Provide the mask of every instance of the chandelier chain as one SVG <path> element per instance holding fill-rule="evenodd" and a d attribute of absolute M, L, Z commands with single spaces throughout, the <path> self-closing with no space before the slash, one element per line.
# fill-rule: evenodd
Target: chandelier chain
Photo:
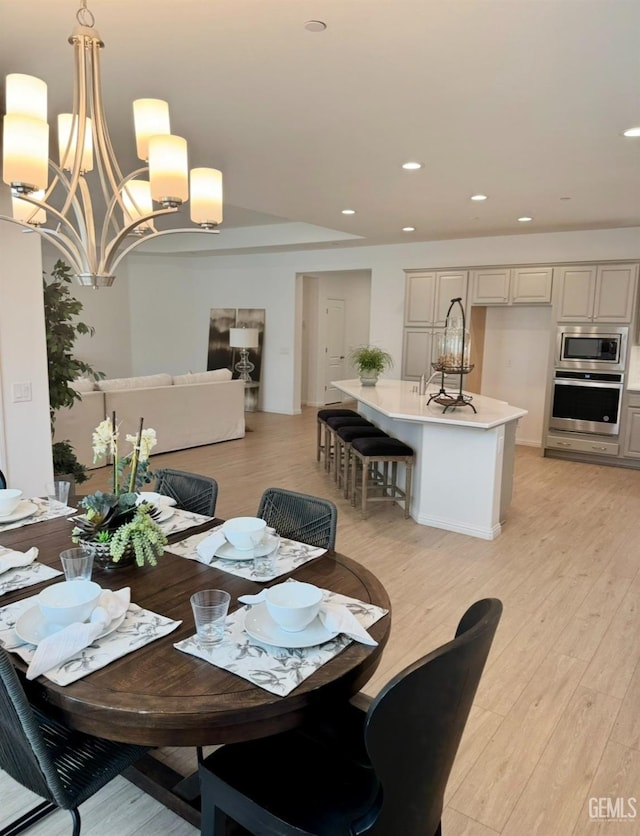
<path fill-rule="evenodd" d="M 79 24 L 93 29 L 95 22 L 95 18 L 92 12 L 87 7 L 87 0 L 82 0 L 82 6 L 78 10 L 76 14 L 76 18 Z"/>

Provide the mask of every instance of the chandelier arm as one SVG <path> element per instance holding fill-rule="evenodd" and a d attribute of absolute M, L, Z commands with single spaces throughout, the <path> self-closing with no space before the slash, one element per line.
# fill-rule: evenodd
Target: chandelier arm
<path fill-rule="evenodd" d="M 140 217 L 123 227 L 119 234 L 111 241 L 103 255 L 100 267 L 102 272 L 109 273 L 114 271 L 121 258 L 134 248 L 140 243 L 147 239 L 143 236 L 135 241 L 120 254 L 118 254 L 118 250 L 125 238 L 138 226 L 148 221 L 167 214 L 173 214 L 177 211 L 177 207 L 169 207 L 169 208 L 157 210 Z M 170 230 L 152 233 L 154 238 L 169 231 Z"/>
<path fill-rule="evenodd" d="M 68 216 L 69 205 L 66 212 L 56 210 L 51 204 L 46 203 L 47 193 L 42 208 L 55 215 L 64 226 L 67 231 L 72 234 L 77 244 L 81 249 L 86 235 L 86 224 L 80 203 L 76 194 L 67 202 L 73 210 L 76 220 L 78 228 L 76 230 Z M 69 193 L 72 185 L 64 173 L 54 161 L 50 159 L 49 166 L 56 174 L 55 180 Z M 25 199 L 34 200 L 25 195 Z"/>
<path fill-rule="evenodd" d="M 84 212 L 85 223 L 84 246 L 87 258 L 88 272 L 94 272 L 98 262 L 96 246 L 96 237 L 92 202 L 90 192 L 88 186 L 84 177 L 80 177 L 78 181 Z"/>
<path fill-rule="evenodd" d="M 75 199 L 81 173 L 80 169 L 83 153 L 87 111 L 86 106 L 86 61 L 84 45 L 85 37 L 78 34 L 73 40 L 74 48 L 74 77 L 73 100 L 73 116 L 64 161 L 66 161 L 73 133 L 74 125 L 81 131 L 82 143 L 77 139 L 73 164 L 67 183 L 67 195 L 61 211 L 62 216 L 66 216 Z M 60 176 L 62 175 L 61 169 L 57 168 Z M 79 213 L 76 209 L 76 218 Z M 73 121 L 77 119 L 77 124 Z"/>
<path fill-rule="evenodd" d="M 112 222 L 115 228 L 116 234 L 120 236 L 120 230 L 113 214 L 116 206 L 121 206 L 123 213 L 123 217 L 127 217 L 127 211 L 122 200 L 118 200 L 116 196 L 121 196 L 122 190 L 129 181 L 142 174 L 148 173 L 148 167 L 141 167 L 122 179 L 115 193 L 109 202 L 105 218 L 103 222 L 100 245 L 100 253 L 105 254 L 107 250 L 107 239 L 109 224 Z M 132 194 L 128 194 L 136 211 L 140 214 L 140 209 Z M 129 228 L 123 221 L 123 227 Z"/>
<path fill-rule="evenodd" d="M 186 228 L 157 231 L 152 236 L 153 240 L 162 237 L 173 234 L 182 233 L 190 233 L 199 234 L 204 233 L 211 234 L 215 234 L 219 231 L 216 229 L 207 229 L 195 227 L 193 228 Z M 118 254 L 114 252 L 115 260 L 109 263 L 109 267 L 114 273 L 122 259 L 141 244 L 152 239 L 144 237 L 139 238 Z M 164 211 L 154 213 L 154 216 L 172 210 L 162 210 Z M 144 221 L 145 217 L 140 220 Z"/>
<path fill-rule="evenodd" d="M 67 218 L 53 206 L 46 202 L 38 200 L 27 194 L 20 196 L 22 200 L 42 209 L 56 217 L 60 225 L 64 227 L 66 234 L 62 235 L 69 243 L 69 249 L 75 253 L 75 260 L 81 264 L 83 260 L 82 255 L 83 239 Z M 42 234 L 52 233 L 54 231 L 47 228 L 37 229 L 32 225 L 27 224 L 27 228 Z M 76 201 L 74 200 L 74 206 L 77 215 L 79 208 Z"/>
<path fill-rule="evenodd" d="M 74 269 L 79 272 L 82 270 L 82 262 L 79 258 L 79 253 L 68 238 L 54 230 L 43 228 L 37 228 L 30 224 L 7 215 L 0 215 L 0 220 L 4 221 L 8 221 L 22 227 L 29 232 L 33 232 L 46 239 L 62 253 Z"/>

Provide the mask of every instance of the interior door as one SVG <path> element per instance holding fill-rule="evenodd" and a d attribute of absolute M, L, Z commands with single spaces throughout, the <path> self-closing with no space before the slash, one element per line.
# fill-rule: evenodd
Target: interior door
<path fill-rule="evenodd" d="M 334 387 L 330 385 L 332 381 L 345 379 L 345 304 L 343 299 L 328 299 L 326 307 L 326 324 L 325 371 L 324 404 L 340 403 L 343 395 Z"/>

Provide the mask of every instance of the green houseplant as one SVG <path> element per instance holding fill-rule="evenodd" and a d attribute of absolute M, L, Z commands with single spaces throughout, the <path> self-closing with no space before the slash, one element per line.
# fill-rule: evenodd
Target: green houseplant
<path fill-rule="evenodd" d="M 349 358 L 358 371 L 362 385 L 369 386 L 375 385 L 380 373 L 393 366 L 393 360 L 390 354 L 377 346 L 366 345 L 355 348 L 351 353 Z"/>
<path fill-rule="evenodd" d="M 82 303 L 71 295 L 68 285 L 72 282 L 71 268 L 63 260 L 57 260 L 48 279 L 43 275 L 43 292 L 48 370 L 51 431 L 53 436 L 56 410 L 65 407 L 70 408 L 81 395 L 73 389 L 73 381 L 81 375 L 88 375 L 96 379 L 103 377 L 102 373 L 94 371 L 89 364 L 72 356 L 77 336 L 95 333 L 92 327 L 77 319 L 83 308 Z M 79 462 L 69 440 L 53 442 L 52 449 L 53 465 L 55 475 L 71 475 L 77 484 L 87 480 L 86 468 Z"/>

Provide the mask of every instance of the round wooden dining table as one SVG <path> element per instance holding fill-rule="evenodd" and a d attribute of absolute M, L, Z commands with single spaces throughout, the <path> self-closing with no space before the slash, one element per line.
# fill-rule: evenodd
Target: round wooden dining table
<path fill-rule="evenodd" d="M 31 698 L 44 701 L 70 728 L 113 740 L 155 746 L 200 746 L 253 739 L 299 726 L 318 712 L 324 712 L 334 701 L 344 701 L 360 690 L 375 672 L 390 632 L 391 614 L 377 621 L 368 631 L 379 643 L 374 648 L 353 642 L 284 697 L 273 694 L 225 670 L 176 649 L 173 644 L 194 634 L 195 630 L 190 602 L 191 593 L 206 588 L 225 588 L 231 595 L 230 613 L 239 606 L 238 595 L 257 592 L 264 586 L 203 564 L 165 552 L 155 567 L 125 567 L 110 571 L 94 569 L 93 580 L 109 590 L 131 587 L 131 601 L 154 612 L 183 622 L 175 631 L 62 688 L 43 677 L 26 684 Z M 341 554 L 326 554 L 303 565 L 278 581 L 291 577 L 316 584 L 323 588 L 389 609 L 389 597 L 379 580 L 361 564 Z M 60 569 L 59 553 L 71 545 L 71 520 L 59 518 L 0 532 L 0 545 L 24 551 L 37 545 L 40 562 Z M 0 600 L 1 606 L 37 593 L 46 583 L 5 594 Z M 222 522 L 218 520 L 171 535 L 170 542 L 178 541 Z M 27 665 L 16 655 L 10 654 L 16 669 L 24 671 Z"/>

